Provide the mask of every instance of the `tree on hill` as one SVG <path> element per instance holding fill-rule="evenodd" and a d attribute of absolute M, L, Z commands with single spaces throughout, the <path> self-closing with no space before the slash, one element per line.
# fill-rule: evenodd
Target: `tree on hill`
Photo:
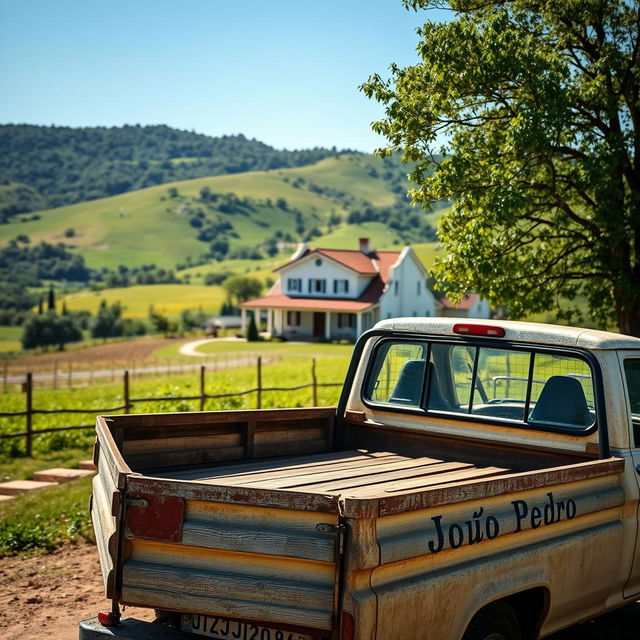
<path fill-rule="evenodd" d="M 81 331 L 72 317 L 68 316 L 59 316 L 51 313 L 40 315 L 33 315 L 25 322 L 21 340 L 23 349 L 30 349 L 44 347 L 57 346 L 59 350 L 63 350 L 65 345 L 70 342 L 77 342 L 82 340 L 82 335 Z"/>
<path fill-rule="evenodd" d="M 235 300 L 238 304 L 257 297 L 262 293 L 263 285 L 261 281 L 254 277 L 242 276 L 238 275 L 230 277 L 224 281 L 223 286 L 229 300 L 231 301 Z"/>
<path fill-rule="evenodd" d="M 470 289 L 481 291 L 495 304 L 507 304 L 513 317 L 558 308 L 558 318 L 568 320 L 580 316 L 576 298 L 586 298 L 591 314 L 602 326 L 615 322 L 622 332 L 640 336 L 640 100 L 639 48 L 640 14 L 637 4 L 604 0 L 592 3 L 452 0 L 453 19 L 445 23 L 428 22 L 420 29 L 419 62 L 404 69 L 394 65 L 390 81 L 374 75 L 362 86 L 365 93 L 386 105 L 386 117 L 373 127 L 388 139 L 388 151 L 402 151 L 404 160 L 417 162 L 410 179 L 418 185 L 412 192 L 413 201 L 423 206 L 444 198 L 454 198 L 453 208 L 441 218 L 440 237 L 444 250 L 435 274 L 458 297 Z M 405 5 L 416 10 L 443 6 L 435 0 L 405 0 Z M 443 138 L 448 140 L 449 154 L 434 163 L 434 153 Z"/>
<path fill-rule="evenodd" d="M 123 335 L 124 326 L 122 318 L 122 307 L 120 302 L 115 302 L 111 305 L 107 304 L 106 300 L 102 299 L 97 313 L 91 324 L 91 336 L 95 338 L 101 338 L 106 341 L 107 337 L 115 337 Z"/>
<path fill-rule="evenodd" d="M 47 307 L 48 311 L 55 312 L 55 293 L 53 287 L 50 287 L 48 293 L 48 298 Z"/>

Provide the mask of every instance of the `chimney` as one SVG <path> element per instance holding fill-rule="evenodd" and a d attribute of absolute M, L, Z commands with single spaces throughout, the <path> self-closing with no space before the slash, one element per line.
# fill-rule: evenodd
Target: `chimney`
<path fill-rule="evenodd" d="M 369 242 L 369 238 L 364 237 L 360 237 L 362 238 L 359 238 L 359 251 L 367 255 L 370 253 Z"/>

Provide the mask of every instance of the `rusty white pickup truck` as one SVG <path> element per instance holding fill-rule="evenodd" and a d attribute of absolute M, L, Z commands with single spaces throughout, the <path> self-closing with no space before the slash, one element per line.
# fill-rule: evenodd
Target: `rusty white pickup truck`
<path fill-rule="evenodd" d="M 95 457 L 99 471 L 94 481 L 91 509 L 106 592 L 113 608 L 100 619 L 106 625 L 118 623 L 121 604 L 154 608 L 179 627 L 175 637 L 205 637 L 226 640 L 534 640 L 640 598 L 639 470 L 640 466 L 640 339 L 583 329 L 512 322 L 413 318 L 382 321 L 358 340 L 338 407 L 322 408 L 108 416 L 98 418 Z M 80 638 L 101 638 L 102 623 L 82 623 Z"/>

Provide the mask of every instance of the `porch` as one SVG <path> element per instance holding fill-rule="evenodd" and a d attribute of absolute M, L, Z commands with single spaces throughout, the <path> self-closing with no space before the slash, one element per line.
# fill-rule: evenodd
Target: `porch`
<path fill-rule="evenodd" d="M 306 340 L 345 341 L 355 342 L 358 336 L 375 324 L 378 320 L 378 307 L 364 311 L 349 312 L 345 311 L 313 310 L 298 308 L 271 308 L 259 307 L 247 308 L 243 305 L 241 312 L 242 331 L 245 332 L 249 319 L 249 314 L 253 312 L 255 319 L 264 318 L 263 310 L 266 314 L 266 332 L 273 337 L 281 337 L 292 340 Z"/>

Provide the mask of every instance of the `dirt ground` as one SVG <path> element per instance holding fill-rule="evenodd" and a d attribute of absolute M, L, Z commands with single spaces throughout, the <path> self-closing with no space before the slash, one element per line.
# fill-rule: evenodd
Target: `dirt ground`
<path fill-rule="evenodd" d="M 96 548 L 90 545 L 73 546 L 69 545 L 53 554 L 24 559 L 8 558 L 0 559 L 0 639 L 9 640 L 76 640 L 78 636 L 78 625 L 80 621 L 95 616 L 100 609 L 108 609 L 110 604 L 103 595 L 102 584 Z M 637 640 L 640 636 L 640 603 L 635 603 L 617 611 L 551 636 L 547 640 Z M 144 620 L 152 620 L 154 616 L 152 610 L 139 608 L 128 608 L 124 613 L 125 617 L 132 617 Z"/>
<path fill-rule="evenodd" d="M 185 340 L 157 338 L 144 338 L 140 339 L 111 342 L 91 347 L 72 349 L 14 358 L 9 363 L 10 367 L 25 367 L 34 366 L 40 368 L 52 366 L 55 361 L 61 366 L 71 362 L 75 364 L 128 360 L 143 361 L 151 357 L 154 351 L 164 346 Z"/>
<path fill-rule="evenodd" d="M 73 546 L 69 545 L 52 554 L 25 559 L 7 558 L 0 559 L 0 639 L 9 640 L 77 640 L 79 621 L 96 616 L 99 609 L 110 609 L 110 602 L 104 596 L 96 546 L 88 545 Z M 152 609 L 128 608 L 124 615 L 151 621 L 154 617 Z"/>

